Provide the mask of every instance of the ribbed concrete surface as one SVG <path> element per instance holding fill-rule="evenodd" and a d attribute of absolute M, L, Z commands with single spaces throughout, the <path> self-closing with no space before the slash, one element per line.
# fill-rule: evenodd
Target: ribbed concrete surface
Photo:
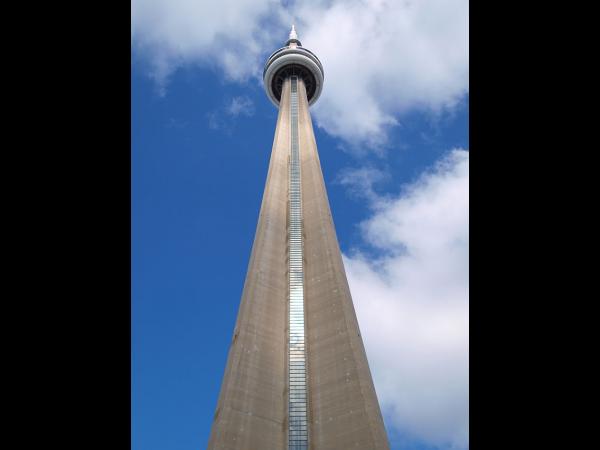
<path fill-rule="evenodd" d="M 299 126 L 304 232 L 306 324 L 308 387 L 309 448 L 315 450 L 390 449 L 372 381 L 346 278 L 330 211 L 313 132 L 304 85 L 300 80 L 299 85 Z M 283 450 L 287 448 L 287 309 L 288 294 L 286 269 L 288 180 L 288 160 L 290 144 L 289 106 L 290 84 L 288 79 L 284 85 L 267 180 L 253 248 L 235 329 L 209 443 L 208 449 Z"/>

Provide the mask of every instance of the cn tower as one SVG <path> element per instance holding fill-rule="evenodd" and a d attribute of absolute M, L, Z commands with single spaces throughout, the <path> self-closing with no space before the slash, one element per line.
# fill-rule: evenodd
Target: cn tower
<path fill-rule="evenodd" d="M 317 56 L 302 46 L 293 25 L 287 43 L 268 58 L 263 75 L 267 96 L 279 110 L 267 178 L 254 241 L 238 314 L 208 445 L 208 449 L 247 450 L 361 450 L 390 449 L 354 308 L 332 219 L 309 110 L 323 92 L 324 70 Z"/>

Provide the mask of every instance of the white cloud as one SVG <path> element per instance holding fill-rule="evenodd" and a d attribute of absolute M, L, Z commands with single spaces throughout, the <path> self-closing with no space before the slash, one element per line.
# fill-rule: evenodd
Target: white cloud
<path fill-rule="evenodd" d="M 273 0 L 132 0 L 132 39 L 134 49 L 151 62 L 153 77 L 163 91 L 170 74 L 180 66 L 198 64 L 220 68 L 228 79 L 238 81 L 252 79 L 260 83 L 264 58 L 284 43 L 290 23 L 295 22 L 303 45 L 315 52 L 323 63 L 325 71 L 325 87 L 321 98 L 313 108 L 317 124 L 333 135 L 343 139 L 355 147 L 366 145 L 372 148 L 379 148 L 386 143 L 389 128 L 397 124 L 402 114 L 414 108 L 435 112 L 450 108 L 468 92 L 468 0 L 430 0 L 408 1 L 360 0 L 302 0 L 286 3 Z"/>
<path fill-rule="evenodd" d="M 370 197 L 374 215 L 361 225 L 365 240 L 381 255 L 374 258 L 358 252 L 345 255 L 344 261 L 377 392 L 388 424 L 414 438 L 422 439 L 433 445 L 462 449 L 468 447 L 468 230 L 468 150 L 454 150 L 434 168 L 406 189 L 398 198 Z"/>
<path fill-rule="evenodd" d="M 376 147 L 386 142 L 386 128 L 398 123 L 398 116 L 412 108 L 436 111 L 451 107 L 468 92 L 468 0 L 430 0 L 408 1 L 357 0 L 332 2 L 321 10 L 312 6 L 310 1 L 302 2 L 304 44 L 314 49 L 324 65 L 326 77 L 324 93 L 315 108 L 316 119 L 328 132 L 358 144 L 364 142 Z"/>
<path fill-rule="evenodd" d="M 230 102 L 226 103 L 222 106 L 206 113 L 205 116 L 208 122 L 208 127 L 213 130 L 220 130 L 231 136 L 235 127 L 236 121 L 235 119 L 241 116 L 251 117 L 254 114 L 255 110 L 254 104 L 251 99 L 245 96 L 238 96 L 232 98 Z"/>
<path fill-rule="evenodd" d="M 336 178 L 335 183 L 345 186 L 348 192 L 356 197 L 374 201 L 379 198 L 374 189 L 374 185 L 382 181 L 389 179 L 389 173 L 383 171 L 371 166 L 366 166 L 356 169 L 346 168 L 341 170 Z"/>
<path fill-rule="evenodd" d="M 254 114 L 254 105 L 251 99 L 245 96 L 239 96 L 233 98 L 228 107 L 227 105 L 226 111 L 230 116 L 236 117 L 242 115 L 249 117 Z"/>
<path fill-rule="evenodd" d="M 277 43 L 277 37 L 271 35 L 263 26 L 271 11 L 277 11 L 279 4 L 278 0 L 132 0 L 132 39 L 133 49 L 147 59 L 151 66 L 150 76 L 154 78 L 163 94 L 170 74 L 179 67 L 191 64 L 199 64 L 220 68 L 228 79 L 238 81 L 243 81 L 259 74 L 260 54 Z"/>

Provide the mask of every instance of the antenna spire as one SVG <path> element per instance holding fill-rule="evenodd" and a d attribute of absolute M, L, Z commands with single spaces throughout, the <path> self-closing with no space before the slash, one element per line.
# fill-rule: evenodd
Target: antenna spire
<path fill-rule="evenodd" d="M 295 25 L 293 23 L 292 26 L 291 30 L 289 34 L 289 40 L 298 40 L 298 36 L 295 29 Z"/>

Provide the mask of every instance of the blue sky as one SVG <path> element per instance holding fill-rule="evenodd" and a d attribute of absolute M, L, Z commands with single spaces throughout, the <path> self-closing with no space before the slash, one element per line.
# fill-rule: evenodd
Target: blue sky
<path fill-rule="evenodd" d="M 457 54 L 468 52 L 463 35 L 455 36 L 462 22 L 442 36 L 435 23 L 422 32 L 419 19 L 432 11 L 445 15 L 453 2 L 429 2 L 416 13 L 381 2 L 321 2 L 295 2 L 294 18 L 301 41 L 322 59 L 326 74 L 322 108 L 314 110 L 315 131 L 330 202 L 367 351 L 393 449 L 467 448 L 468 422 L 468 175 L 468 81 L 454 75 L 455 71 L 469 72 L 461 55 L 452 60 L 446 47 L 453 37 Z M 132 405 L 132 449 L 138 450 L 203 448 L 207 442 L 249 258 L 267 170 L 277 112 L 267 98 L 258 79 L 262 61 L 286 39 L 291 2 L 224 1 L 221 12 L 200 1 L 149 2 L 134 0 L 132 4 Z M 335 35 L 357 28 L 359 7 L 386 34 L 382 16 L 409 17 L 408 25 L 388 25 L 390 38 L 416 33 L 413 40 L 432 50 L 431 64 L 416 57 L 411 46 L 402 47 L 388 64 L 398 68 L 396 79 L 378 68 L 356 70 L 339 82 L 349 63 L 327 44 L 326 29 L 313 24 L 315 11 L 322 22 L 335 21 L 340 26 Z M 348 31 L 361 47 L 370 48 L 370 35 Z M 345 126 L 364 121 L 365 114 L 374 121 L 358 126 Z M 185 31 L 190 22 L 204 31 Z M 224 54 L 236 55 L 241 69 Z M 391 318 L 390 323 L 375 323 L 383 315 Z M 389 352 L 396 352 L 398 362 L 390 363 Z M 264 12 L 278 10 L 275 20 Z M 427 66 L 436 76 L 420 73 Z M 239 56 L 240 47 L 250 55 Z"/>

